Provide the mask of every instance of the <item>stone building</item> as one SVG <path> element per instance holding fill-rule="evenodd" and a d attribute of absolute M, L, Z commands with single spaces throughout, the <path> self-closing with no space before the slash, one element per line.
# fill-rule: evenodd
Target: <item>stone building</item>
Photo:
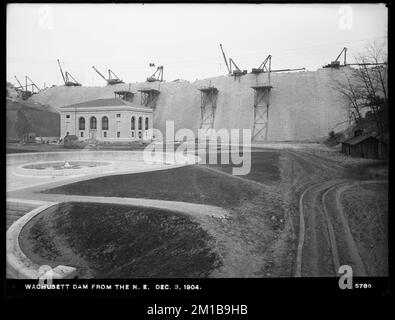
<path fill-rule="evenodd" d="M 60 107 L 61 119 L 61 137 L 65 137 L 67 134 L 76 136 L 81 140 L 93 139 L 105 142 L 122 142 L 141 140 L 147 140 L 151 139 L 147 130 L 153 128 L 153 113 L 152 109 L 123 100 L 114 98 L 108 99 L 98 99 L 66 106 Z"/>

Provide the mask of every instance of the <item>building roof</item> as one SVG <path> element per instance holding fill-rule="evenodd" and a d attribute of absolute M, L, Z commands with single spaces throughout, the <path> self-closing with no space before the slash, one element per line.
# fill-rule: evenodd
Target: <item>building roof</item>
<path fill-rule="evenodd" d="M 77 108 L 82 107 L 80 108 L 91 107 L 96 107 L 115 106 L 119 106 L 128 105 L 125 103 L 126 102 L 119 99 L 113 98 L 109 98 L 105 99 L 97 99 L 84 102 L 65 106 L 61 107 L 64 108 L 68 108 L 73 107 Z"/>
<path fill-rule="evenodd" d="M 364 134 L 366 135 L 362 135 L 354 137 L 353 137 L 342 142 L 351 145 L 356 145 L 370 138 L 372 138 L 378 140 L 374 135 L 368 134 Z"/>
<path fill-rule="evenodd" d="M 87 108 L 110 107 L 119 107 L 135 109 L 136 110 L 146 112 L 152 112 L 152 109 L 146 107 L 137 103 L 133 102 L 131 102 L 116 98 L 107 98 L 103 99 L 97 99 L 84 102 L 65 106 L 61 107 L 62 108 L 68 109 L 73 108 L 82 109 Z"/>

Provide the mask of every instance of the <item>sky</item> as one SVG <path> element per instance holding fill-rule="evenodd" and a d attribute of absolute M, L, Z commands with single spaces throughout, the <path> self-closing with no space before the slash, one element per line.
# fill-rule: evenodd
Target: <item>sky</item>
<path fill-rule="evenodd" d="M 64 84 L 56 59 L 61 61 L 63 72 L 67 71 L 78 81 L 86 86 L 102 86 L 107 83 L 92 69 L 93 65 L 106 76 L 109 68 L 125 82 L 142 82 L 155 71 L 156 67 L 149 67 L 149 62 L 164 66 L 164 80 L 184 79 L 190 81 L 223 75 L 228 73 L 218 44 L 222 43 L 227 59 L 232 58 L 243 71 L 258 67 L 268 54 L 272 54 L 272 69 L 303 68 L 313 71 L 334 60 L 344 47 L 348 48 L 347 57 L 349 64 L 367 43 L 381 43 L 387 39 L 387 8 L 381 4 L 157 4 L 7 4 L 7 81 L 16 84 L 15 75 L 22 81 L 27 74 L 39 87 Z"/>

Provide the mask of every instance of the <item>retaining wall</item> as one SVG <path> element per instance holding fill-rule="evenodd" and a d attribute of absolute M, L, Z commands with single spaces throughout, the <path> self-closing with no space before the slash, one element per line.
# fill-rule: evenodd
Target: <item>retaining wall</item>
<path fill-rule="evenodd" d="M 17 165 L 27 163 L 40 162 L 61 161 L 86 160 L 109 161 L 113 160 L 122 161 L 143 161 L 143 153 L 140 151 L 66 151 L 62 152 L 51 152 L 29 153 L 25 153 L 7 154 L 6 160 L 8 165 Z"/>

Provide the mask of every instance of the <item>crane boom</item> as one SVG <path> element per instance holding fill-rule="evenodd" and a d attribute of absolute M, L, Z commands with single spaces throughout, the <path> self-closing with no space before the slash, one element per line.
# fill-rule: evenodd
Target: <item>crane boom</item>
<path fill-rule="evenodd" d="M 21 89 L 23 90 L 23 87 L 21 83 L 16 76 L 14 76 L 18 83 Z"/>
<path fill-rule="evenodd" d="M 267 68 L 265 69 L 270 70 L 271 66 L 271 55 L 268 55 L 258 68 L 259 69 L 263 69 Z M 266 67 L 266 65 L 269 60 L 269 68 Z"/>
<path fill-rule="evenodd" d="M 227 60 L 227 59 L 222 47 L 222 44 L 220 44 L 220 47 L 222 52 L 226 67 L 227 67 L 229 73 L 231 73 Z"/>
<path fill-rule="evenodd" d="M 239 71 L 242 71 L 240 69 L 236 64 L 233 59 L 230 59 L 231 64 L 233 64 L 235 68 Z"/>
<path fill-rule="evenodd" d="M 93 65 L 92 67 L 106 82 L 107 80 Z"/>
<path fill-rule="evenodd" d="M 337 62 L 344 51 L 344 65 L 346 65 L 346 55 L 347 49 L 345 46 L 335 60 L 335 62 L 336 60 Z"/>
<path fill-rule="evenodd" d="M 59 59 L 57 59 L 57 60 L 60 70 L 64 83 L 66 84 L 66 79 L 62 69 L 61 66 Z"/>
<path fill-rule="evenodd" d="M 32 86 L 32 90 L 34 86 L 39 92 L 40 90 L 40 89 L 27 75 L 26 77 L 26 89 L 27 87 L 27 80 L 28 80 L 32 83 L 28 85 L 30 86 L 30 85 Z"/>
<path fill-rule="evenodd" d="M 69 77 L 74 81 L 74 85 L 78 85 L 79 84 L 77 80 L 68 72 L 66 72 L 66 78 L 68 81 Z"/>
<path fill-rule="evenodd" d="M 58 64 L 60 69 L 61 74 L 64 81 L 64 85 L 67 86 L 81 86 L 81 84 L 76 81 L 69 72 L 65 71 L 64 73 L 60 63 L 59 59 L 57 59 Z M 69 79 L 69 77 L 74 80 L 74 82 Z"/>
<path fill-rule="evenodd" d="M 271 70 L 271 72 L 277 72 L 292 71 L 304 71 L 307 69 L 303 68 L 296 68 L 294 69 L 283 69 Z"/>
<path fill-rule="evenodd" d="M 325 68 L 337 68 L 342 67 L 347 65 L 346 61 L 346 57 L 347 49 L 345 46 L 335 60 L 330 63 L 322 67 Z M 344 59 L 343 64 L 342 66 L 339 60 L 341 56 L 344 52 Z"/>

